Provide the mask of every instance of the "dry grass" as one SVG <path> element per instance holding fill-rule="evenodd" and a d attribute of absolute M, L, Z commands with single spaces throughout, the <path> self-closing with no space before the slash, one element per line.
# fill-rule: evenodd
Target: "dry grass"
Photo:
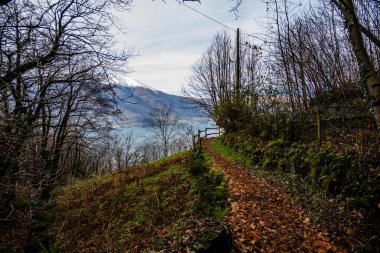
<path fill-rule="evenodd" d="M 183 154 L 140 167 L 128 172 L 121 172 L 77 182 L 61 189 L 56 193 L 55 218 L 49 230 L 59 245 L 59 251 L 68 252 L 146 252 L 153 249 L 157 251 L 165 249 L 172 251 L 183 251 L 191 245 L 193 240 L 198 237 L 196 233 L 204 233 L 205 227 L 220 226 L 210 217 L 201 217 L 197 214 L 193 205 L 199 201 L 199 195 L 192 191 L 195 179 L 188 173 L 188 154 Z M 49 251 L 55 251 L 51 247 Z"/>

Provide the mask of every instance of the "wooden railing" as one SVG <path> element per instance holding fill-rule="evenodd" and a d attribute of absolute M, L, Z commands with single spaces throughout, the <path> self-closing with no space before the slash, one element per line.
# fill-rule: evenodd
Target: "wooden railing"
<path fill-rule="evenodd" d="M 223 132 L 224 134 L 224 129 L 218 127 L 216 128 L 206 128 L 203 130 L 201 130 L 199 129 L 197 134 L 193 135 L 193 149 L 197 148 L 199 144 L 199 146 L 200 150 L 202 145 L 202 140 L 206 138 L 213 137 L 219 137 Z"/>

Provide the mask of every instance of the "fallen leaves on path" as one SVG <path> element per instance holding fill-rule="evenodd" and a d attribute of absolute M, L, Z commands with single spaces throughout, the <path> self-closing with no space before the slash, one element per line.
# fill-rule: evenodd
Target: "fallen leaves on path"
<path fill-rule="evenodd" d="M 214 158 L 214 165 L 215 169 L 222 171 L 228 181 L 231 192 L 229 201 L 231 205 L 231 209 L 227 219 L 232 229 L 235 250 L 242 252 L 347 252 L 347 250 L 338 247 L 332 243 L 327 232 L 313 223 L 311 219 L 305 215 L 304 210 L 299 206 L 292 203 L 290 197 L 280 189 L 273 186 L 261 179 L 253 176 L 244 168 L 226 159 L 216 152 L 210 147 L 210 143 L 205 143 L 209 152 Z"/>

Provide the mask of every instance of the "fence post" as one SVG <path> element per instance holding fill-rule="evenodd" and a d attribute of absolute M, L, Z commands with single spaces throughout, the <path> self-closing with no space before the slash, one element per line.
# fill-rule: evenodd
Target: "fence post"
<path fill-rule="evenodd" d="M 192 136 L 192 145 L 193 143 L 192 147 L 193 145 L 193 150 L 195 150 L 196 140 L 195 141 L 196 138 L 194 134 Z"/>
<path fill-rule="evenodd" d="M 378 160 L 380 157 L 380 130 L 377 126 L 375 122 L 374 128 L 377 130 L 375 130 L 376 146 L 375 152 L 375 156 Z M 372 128 L 372 126 L 369 127 Z M 370 124 L 372 125 L 371 122 Z"/>
<path fill-rule="evenodd" d="M 322 143 L 321 136 L 321 120 L 320 113 L 319 109 L 316 110 L 317 122 L 317 137 L 319 145 L 319 147 L 320 147 Z"/>
<path fill-rule="evenodd" d="M 199 150 L 203 149 L 202 148 L 202 144 L 201 131 L 202 130 L 198 129 L 198 136 L 199 146 Z"/>

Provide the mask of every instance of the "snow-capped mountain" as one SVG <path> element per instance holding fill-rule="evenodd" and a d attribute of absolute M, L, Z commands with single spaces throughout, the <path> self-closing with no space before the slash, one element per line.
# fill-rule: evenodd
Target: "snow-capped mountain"
<path fill-rule="evenodd" d="M 121 75 L 112 75 L 108 78 L 110 78 L 110 81 L 117 85 L 129 87 L 131 88 L 138 87 L 146 88 L 151 90 L 154 92 L 158 92 L 150 86 L 144 83 L 139 81 L 132 78 Z"/>
<path fill-rule="evenodd" d="M 119 98 L 120 99 L 117 104 L 119 109 L 123 112 L 123 115 L 128 119 L 116 119 L 116 124 L 120 126 L 130 126 L 132 125 L 143 126 L 151 111 L 152 107 L 161 102 L 167 103 L 171 105 L 175 113 L 181 116 L 181 119 L 185 122 L 200 122 L 200 123 L 209 121 L 208 119 L 202 116 L 200 112 L 195 109 L 193 105 L 189 104 L 184 97 L 168 94 L 154 89 L 149 86 L 138 81 L 127 77 L 114 76 L 110 79 L 116 86 L 116 91 Z"/>

